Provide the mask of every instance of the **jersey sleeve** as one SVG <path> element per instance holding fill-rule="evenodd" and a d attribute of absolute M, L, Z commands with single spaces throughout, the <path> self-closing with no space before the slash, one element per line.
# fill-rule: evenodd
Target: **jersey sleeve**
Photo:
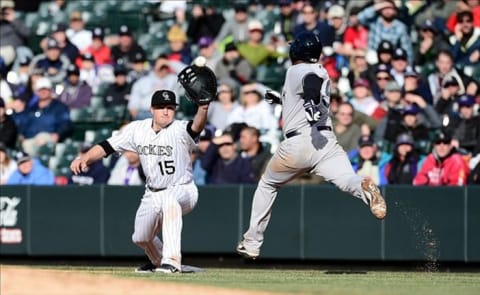
<path fill-rule="evenodd" d="M 191 129 L 191 121 L 181 120 L 177 126 L 181 129 L 182 139 L 182 140 L 186 141 L 191 148 L 196 144 L 196 139 L 198 138 L 198 134 L 196 137 L 194 137 L 195 135 Z"/>
<path fill-rule="evenodd" d="M 129 124 L 117 133 L 107 139 L 107 141 L 115 151 L 123 151 L 127 150 L 132 151 L 136 151 L 136 147 L 134 141 L 134 136 L 135 132 L 141 132 L 142 128 L 141 127 L 141 121 L 134 121 Z"/>

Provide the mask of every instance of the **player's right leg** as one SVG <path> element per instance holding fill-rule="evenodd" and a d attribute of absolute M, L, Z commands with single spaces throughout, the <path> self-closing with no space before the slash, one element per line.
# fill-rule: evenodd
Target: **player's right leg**
<path fill-rule="evenodd" d="M 162 233 L 164 246 L 163 249 L 163 255 L 160 267 L 156 269 L 157 272 L 172 273 L 181 272 L 181 261 L 182 257 L 181 252 L 181 235 L 183 224 L 183 216 L 193 210 L 198 200 L 198 190 L 193 182 L 189 184 L 174 186 L 162 192 L 160 198 L 163 217 L 162 220 Z"/>
<path fill-rule="evenodd" d="M 135 271 L 142 272 L 154 271 L 153 265 L 154 267 L 160 266 L 162 257 L 162 243 L 156 234 L 158 234 L 161 217 L 160 213 L 155 209 L 151 195 L 145 195 L 142 199 L 136 214 L 134 225 L 134 232 L 132 235 L 132 241 L 137 245 L 144 250 L 151 263 L 140 267 Z"/>
<path fill-rule="evenodd" d="M 260 249 L 263 243 L 264 237 L 264 233 L 270 220 L 272 207 L 277 195 L 277 189 L 303 171 L 303 168 L 297 168 L 294 166 L 302 166 L 302 161 L 298 162 L 294 162 L 295 157 L 292 157 L 290 151 L 296 151 L 299 149 L 292 149 L 289 143 L 284 141 L 280 145 L 276 152 L 272 157 L 268 164 L 262 177 L 259 182 L 253 198 L 249 228 L 243 236 L 243 240 L 237 246 L 236 251 L 241 255 L 247 258 L 256 259 L 260 254 Z"/>
<path fill-rule="evenodd" d="M 328 181 L 336 185 L 341 190 L 349 193 L 358 198 L 362 199 L 369 206 L 372 213 L 377 219 L 381 219 L 385 218 L 387 209 L 385 201 L 378 187 L 371 179 L 360 176 L 355 173 L 347 156 L 343 149 L 337 144 L 335 142 L 329 151 L 316 165 L 314 169 L 315 173 L 323 177 Z"/>

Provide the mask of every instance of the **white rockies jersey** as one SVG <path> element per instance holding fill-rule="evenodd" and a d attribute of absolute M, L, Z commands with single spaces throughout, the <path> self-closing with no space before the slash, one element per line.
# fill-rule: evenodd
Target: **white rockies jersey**
<path fill-rule="evenodd" d="M 330 102 L 330 80 L 327 72 L 321 64 L 301 63 L 291 66 L 287 71 L 282 96 L 282 104 L 283 130 L 285 134 L 292 131 L 310 130 L 311 126 L 306 118 L 303 105 L 304 101 L 302 97 L 303 91 L 303 86 L 302 82 L 305 76 L 310 73 L 313 73 L 319 76 L 323 81 L 321 88 L 321 94 L 320 96 L 328 109 Z M 328 113 L 323 115 L 315 125 L 322 126 L 331 126 L 331 120 Z"/>
<path fill-rule="evenodd" d="M 152 118 L 143 120 L 135 121 L 130 123 L 120 132 L 107 140 L 115 151 L 123 151 L 127 150 L 137 152 L 139 155 L 143 170 L 146 176 L 146 186 L 154 188 L 164 188 L 176 185 L 188 183 L 192 181 L 192 171 L 190 154 L 196 144 L 188 133 L 186 128 L 188 121 L 180 120 L 175 120 L 166 128 L 157 133 L 152 128 Z"/>

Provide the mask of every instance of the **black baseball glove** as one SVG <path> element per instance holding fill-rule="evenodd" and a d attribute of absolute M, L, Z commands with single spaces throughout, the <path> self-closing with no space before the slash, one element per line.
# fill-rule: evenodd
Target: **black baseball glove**
<path fill-rule="evenodd" d="M 217 89 L 217 79 L 215 75 L 211 69 L 206 66 L 199 67 L 195 65 L 191 65 L 182 70 L 178 75 L 178 80 L 185 90 L 187 98 L 199 105 L 203 105 L 208 104 L 216 97 Z"/>

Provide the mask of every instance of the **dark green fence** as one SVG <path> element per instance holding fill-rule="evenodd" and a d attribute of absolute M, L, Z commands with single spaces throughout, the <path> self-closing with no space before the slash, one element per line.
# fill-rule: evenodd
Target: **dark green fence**
<path fill-rule="evenodd" d="M 287 186 L 281 189 L 273 209 L 271 221 L 266 233 L 261 256 L 267 258 L 394 261 L 445 261 L 480 262 L 480 187 L 453 188 L 447 187 L 436 188 L 401 186 L 391 186 L 383 188 L 388 204 L 388 217 L 383 221 L 377 221 L 361 201 L 329 185 L 315 186 Z M 143 187 L 104 186 L 73 187 L 2 186 L 0 195 L 1 221 L 0 227 L 1 237 L 0 252 L 2 256 L 15 255 L 42 256 L 142 256 L 143 252 L 131 242 L 135 213 L 143 193 Z M 182 248 L 184 253 L 233 253 L 237 243 L 248 226 L 254 186 L 200 186 L 200 197 L 196 208 L 183 219 Z"/>

